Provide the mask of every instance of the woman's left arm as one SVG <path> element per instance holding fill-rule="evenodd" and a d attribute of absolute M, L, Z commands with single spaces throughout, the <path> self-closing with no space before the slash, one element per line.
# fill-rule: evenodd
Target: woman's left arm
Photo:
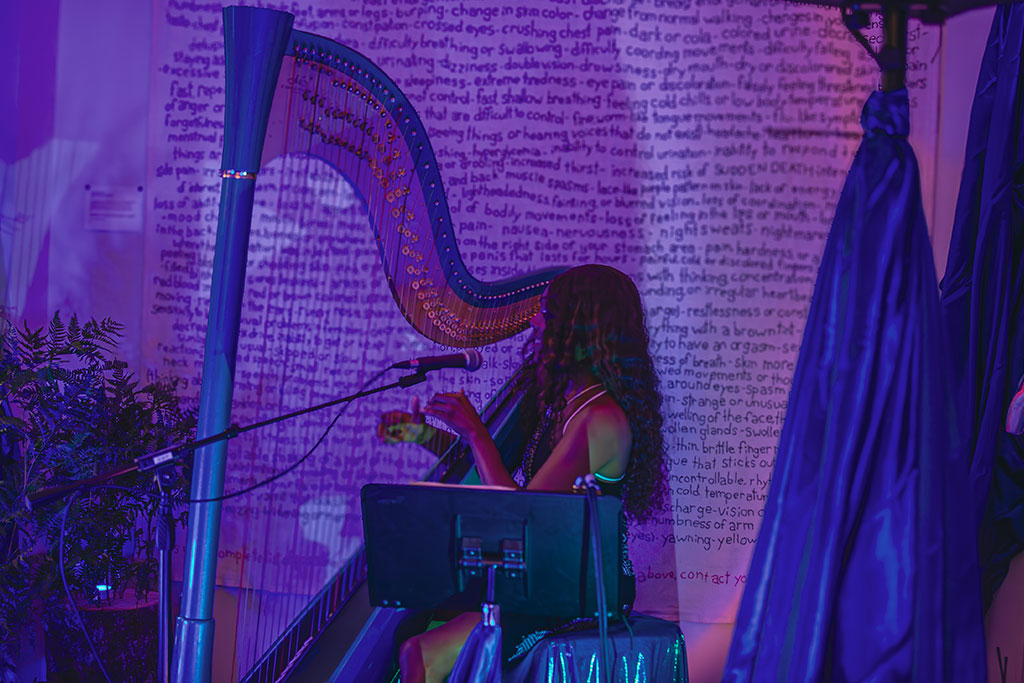
<path fill-rule="evenodd" d="M 628 461 L 632 440 L 632 435 L 628 420 L 620 407 L 612 401 L 601 400 L 589 406 L 572 421 L 550 455 L 526 487 L 531 490 L 562 492 L 571 491 L 577 478 L 607 467 L 623 472 Z M 499 451 L 477 412 L 464 393 L 435 394 L 422 412 L 442 420 L 468 442 L 481 480 L 485 484 L 517 489 L 521 488 L 511 476 L 502 461 Z"/>
<path fill-rule="evenodd" d="M 601 470 L 623 472 L 628 462 L 632 441 L 632 434 L 627 418 L 619 406 L 610 399 L 595 402 L 571 420 L 565 432 L 545 462 L 526 487 L 530 490 L 551 491 L 570 491 L 578 477 Z"/>

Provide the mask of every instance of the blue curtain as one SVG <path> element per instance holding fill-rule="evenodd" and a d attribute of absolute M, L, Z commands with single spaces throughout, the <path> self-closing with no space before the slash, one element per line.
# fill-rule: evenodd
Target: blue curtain
<path fill-rule="evenodd" d="M 724 677 L 730 681 L 983 681 L 985 669 L 974 516 L 962 503 L 968 496 L 968 463 L 957 443 L 936 277 L 921 204 L 919 171 L 907 138 L 909 110 L 907 90 L 872 94 L 861 115 L 864 137 L 844 186 L 823 257 L 795 374 L 765 515 L 750 569 Z"/>
<path fill-rule="evenodd" d="M 1022 40 L 1024 36 L 1024 4 L 998 6 L 982 63 L 972 111 L 966 157 L 941 299 L 952 354 L 957 405 L 970 466 L 971 493 L 980 524 L 979 539 L 984 600 L 988 602 L 1004 578 L 1011 558 L 1024 548 L 1024 455 L 1019 437 L 1008 435 L 1003 428 L 1008 405 L 1024 368 L 1024 324 L 1022 306 L 1024 270 L 1022 251 L 1024 224 L 1024 137 L 1022 133 Z"/>

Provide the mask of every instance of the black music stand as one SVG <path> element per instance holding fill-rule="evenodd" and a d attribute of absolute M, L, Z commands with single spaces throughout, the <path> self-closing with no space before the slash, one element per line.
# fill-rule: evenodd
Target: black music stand
<path fill-rule="evenodd" d="M 596 583 L 586 496 L 576 494 L 523 492 L 487 487 L 434 484 L 392 485 L 368 484 L 361 491 L 370 603 L 376 606 L 421 609 L 479 610 L 483 601 L 485 616 L 497 620 L 497 609 L 531 615 L 571 618 L 597 616 Z M 619 606 L 619 571 L 621 539 L 619 532 L 621 501 L 613 497 L 597 497 L 602 565 L 609 616 L 614 616 Z"/>

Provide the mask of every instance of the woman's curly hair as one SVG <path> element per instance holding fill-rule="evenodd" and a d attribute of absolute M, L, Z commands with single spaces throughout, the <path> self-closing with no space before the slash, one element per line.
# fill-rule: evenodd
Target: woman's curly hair
<path fill-rule="evenodd" d="M 626 414 L 632 433 L 632 445 L 623 488 L 623 504 L 628 515 L 637 520 L 648 520 L 661 508 L 666 496 L 666 482 L 661 408 L 662 400 L 649 348 L 649 340 L 641 298 L 632 280 L 614 268 L 600 265 L 586 265 L 573 268 L 558 276 L 549 284 L 545 305 L 546 324 L 542 335 L 531 338 L 524 349 L 525 361 L 519 376 L 519 386 L 524 392 L 526 405 L 538 405 L 538 415 L 560 415 L 566 404 L 565 395 L 572 370 L 583 364 L 596 376 Z M 552 434 L 560 434 L 561 428 L 552 430 Z"/>

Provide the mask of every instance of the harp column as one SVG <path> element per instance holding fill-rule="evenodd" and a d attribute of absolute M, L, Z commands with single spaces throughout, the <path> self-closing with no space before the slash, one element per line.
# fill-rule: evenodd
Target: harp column
<path fill-rule="evenodd" d="M 200 439 L 229 428 L 241 306 L 256 177 L 258 173 L 273 96 L 294 17 L 289 13 L 257 8 L 228 7 L 223 10 L 226 61 L 225 119 L 221 195 L 211 288 L 209 317 L 206 337 L 197 435 Z M 170 676 L 177 682 L 210 682 L 214 625 L 212 615 L 222 502 L 190 504 L 181 609 L 176 625 Z M 192 499 L 216 498 L 224 494 L 226 442 L 221 442 L 196 450 L 191 491 Z M 161 662 L 161 680 L 165 680 L 166 662 Z"/>

